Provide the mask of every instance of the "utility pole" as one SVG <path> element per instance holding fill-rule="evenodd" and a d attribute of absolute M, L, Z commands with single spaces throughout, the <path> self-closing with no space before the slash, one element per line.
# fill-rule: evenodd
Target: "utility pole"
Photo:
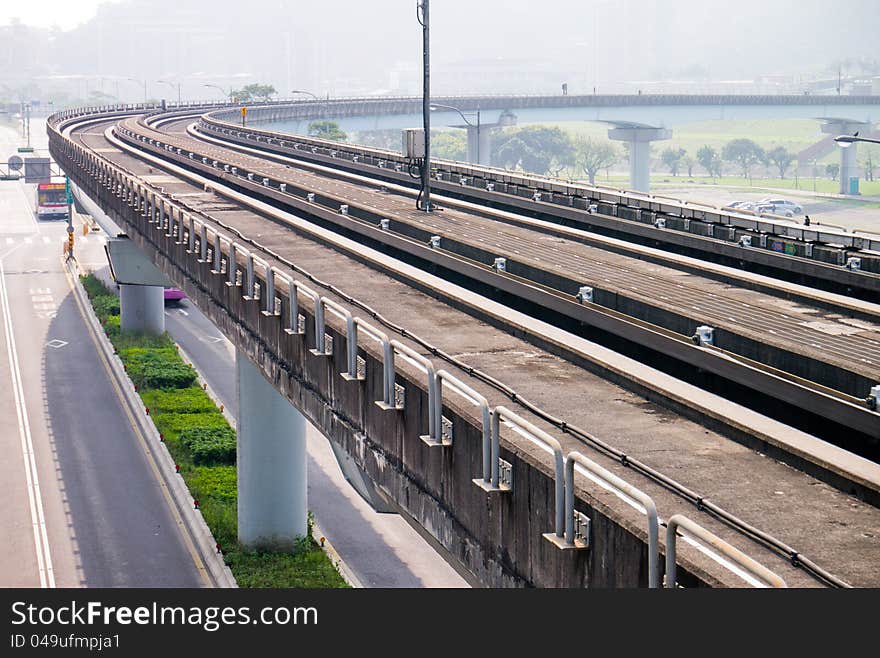
<path fill-rule="evenodd" d="M 69 177 L 65 176 L 66 199 L 68 206 L 68 220 L 67 224 L 68 242 L 67 258 L 70 259 L 74 258 L 74 239 L 73 216 L 73 197 Z"/>
<path fill-rule="evenodd" d="M 423 29 L 423 116 L 424 142 L 424 157 L 421 174 L 422 181 L 421 202 L 421 209 L 427 212 L 431 212 L 430 187 L 430 52 L 429 15 L 429 0 L 418 0 L 419 21 Z"/>

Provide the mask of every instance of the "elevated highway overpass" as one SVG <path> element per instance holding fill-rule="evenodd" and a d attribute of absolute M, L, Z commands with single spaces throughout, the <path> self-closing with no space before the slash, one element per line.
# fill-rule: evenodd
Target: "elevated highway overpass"
<path fill-rule="evenodd" d="M 561 299 L 557 281 L 537 280 L 542 252 L 506 258 L 524 270 L 481 264 L 481 259 L 525 231 L 528 217 L 505 210 L 507 221 L 487 211 L 452 203 L 433 220 L 409 211 L 410 195 L 383 182 L 359 182 L 294 163 L 198 132 L 194 113 L 136 118 L 141 109 L 55 116 L 50 128 L 52 152 L 92 204 L 125 226 L 130 237 L 175 281 L 239 348 L 243 368 L 253 368 L 324 433 L 344 447 L 388 498 L 419 522 L 485 585 L 593 586 L 658 584 L 666 547 L 658 527 L 674 514 L 684 513 L 780 574 L 789 585 L 872 584 L 877 571 L 872 541 L 879 479 L 873 462 L 655 368 L 601 346 L 577 330 L 576 325 L 601 310 L 602 286 L 593 287 L 594 300 Z M 740 287 L 745 300 L 754 292 L 851 315 L 870 326 L 877 313 L 875 305 L 770 280 L 645 251 L 635 258 L 682 272 L 716 268 L 717 277 Z M 679 584 L 742 585 L 744 570 L 692 538 L 678 552 Z M 549 239 L 563 251 L 546 253 L 549 266 L 561 257 L 589 261 L 598 236 L 561 236 L 558 224 L 553 233 L 531 225 L 532 247 Z M 869 438 L 876 422 L 871 409 L 798 375 L 797 386 L 837 400 L 867 422 L 860 432 Z M 605 243 L 611 268 L 634 267 L 632 245 Z M 476 237 L 491 215 L 500 233 L 483 232 L 484 249 L 448 223 L 473 222 Z M 657 331 L 630 315 L 628 323 L 673 342 L 674 328 Z M 711 360 L 717 354 L 705 341 L 689 348 Z M 672 275 L 635 269 L 628 275 L 647 279 Z M 762 456 L 768 453 L 802 470 L 794 470 Z M 557 321 L 576 307 L 575 324 Z M 774 303 L 752 301 L 749 314 Z M 246 495 L 240 514 L 252 514 Z M 442 232 L 439 245 L 423 239 Z"/>

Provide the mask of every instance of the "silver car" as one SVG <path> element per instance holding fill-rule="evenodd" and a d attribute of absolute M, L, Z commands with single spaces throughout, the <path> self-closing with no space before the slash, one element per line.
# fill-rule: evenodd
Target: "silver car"
<path fill-rule="evenodd" d="M 803 214 L 803 210 L 802 206 L 789 200 L 778 198 L 768 198 L 760 200 L 759 205 L 767 208 L 767 212 L 787 217 L 792 217 Z"/>

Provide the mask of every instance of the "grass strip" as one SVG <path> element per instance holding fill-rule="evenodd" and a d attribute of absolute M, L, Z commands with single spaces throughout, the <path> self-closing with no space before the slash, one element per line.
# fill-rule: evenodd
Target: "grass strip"
<path fill-rule="evenodd" d="M 80 278 L 105 332 L 116 349 L 165 443 L 215 539 L 223 549 L 225 562 L 231 569 L 240 587 L 283 588 L 343 588 L 348 586 L 331 561 L 313 538 L 311 514 L 308 535 L 301 539 L 293 551 L 288 553 L 245 550 L 237 541 L 237 477 L 234 450 L 230 454 L 229 443 L 234 432 L 220 411 L 202 388 L 195 385 L 195 371 L 181 358 L 174 342 L 167 334 L 155 336 L 120 331 L 118 296 L 90 273 Z"/>

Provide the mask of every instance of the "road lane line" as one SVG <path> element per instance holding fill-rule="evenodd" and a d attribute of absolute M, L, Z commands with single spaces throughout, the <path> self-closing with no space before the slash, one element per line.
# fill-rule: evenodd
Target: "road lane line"
<path fill-rule="evenodd" d="M 181 515 L 157 464 L 145 437 L 128 404 L 103 350 L 94 329 L 87 316 L 89 310 L 85 308 L 74 288 L 75 284 L 69 269 L 62 259 L 62 266 L 74 299 L 91 338 L 108 379 L 115 392 L 128 421 L 142 450 L 169 509 L 179 529 L 185 545 L 204 584 L 209 588 L 214 586 L 206 566 L 199 555 L 195 545 L 195 541 Z"/>
<path fill-rule="evenodd" d="M 47 531 L 35 456 L 22 383 L 17 351 L 13 330 L 3 263 L 0 258 L 0 298 L 10 365 L 10 371 L 21 440 L 22 455 L 24 460 L 30 511 L 34 536 L 36 554 L 40 578 L 40 587 L 45 588 L 55 588 L 55 582 Z"/>

